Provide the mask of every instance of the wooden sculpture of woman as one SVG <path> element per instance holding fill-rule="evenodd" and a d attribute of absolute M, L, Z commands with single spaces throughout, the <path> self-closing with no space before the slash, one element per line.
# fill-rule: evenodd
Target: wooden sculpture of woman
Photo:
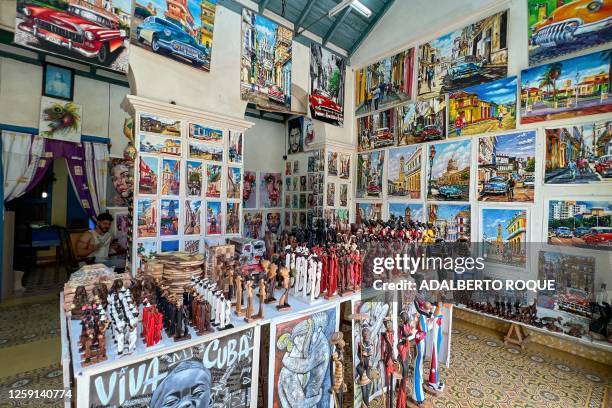
<path fill-rule="evenodd" d="M 245 321 L 249 322 L 252 321 L 253 313 L 253 281 L 251 280 L 247 280 L 246 284 L 247 300 L 247 305 L 245 315 Z"/>
<path fill-rule="evenodd" d="M 280 275 L 282 279 L 282 287 L 284 291 L 283 295 L 279 298 L 279 304 L 277 305 L 277 309 L 282 311 L 292 309 L 288 302 L 289 291 L 290 285 L 289 273 L 289 269 L 284 266 L 280 267 Z"/>
<path fill-rule="evenodd" d="M 244 312 L 242 309 L 243 291 L 243 284 L 242 286 L 243 279 L 241 275 L 237 274 L 235 277 L 236 299 L 236 307 L 235 312 L 237 316 L 242 316 Z"/>
<path fill-rule="evenodd" d="M 267 295 L 265 301 L 266 304 L 273 303 L 277 300 L 274 296 L 274 290 L 276 286 L 276 281 L 278 269 L 278 265 L 276 263 L 272 263 L 266 275 L 266 279 L 267 283 L 266 292 Z"/>
<path fill-rule="evenodd" d="M 331 338 L 331 343 L 336 347 L 331 357 L 333 366 L 332 385 L 332 392 L 334 399 L 335 408 L 343 408 L 343 400 L 344 394 L 348 389 L 347 385 L 344 380 L 344 351 L 345 343 L 343 339 L 343 332 L 335 332 Z"/>

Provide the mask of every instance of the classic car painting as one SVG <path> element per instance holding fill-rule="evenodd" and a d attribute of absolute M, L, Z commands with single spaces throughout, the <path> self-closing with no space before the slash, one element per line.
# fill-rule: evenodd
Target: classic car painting
<path fill-rule="evenodd" d="M 427 199 L 431 200 L 448 201 L 469 201 L 470 169 L 470 160 L 471 152 L 469 139 L 463 139 L 458 141 L 434 144 L 430 145 L 427 152 L 428 161 L 427 182 Z"/>
<path fill-rule="evenodd" d="M 358 150 L 363 151 L 395 145 L 395 109 L 392 108 L 375 114 L 361 117 L 357 120 Z"/>
<path fill-rule="evenodd" d="M 529 50 L 529 65 L 534 65 L 546 60 L 583 49 L 610 42 L 612 38 L 612 2 L 601 0 L 528 0 L 528 28 Z"/>
<path fill-rule="evenodd" d="M 128 72 L 128 44 L 131 4 L 129 0 L 86 1 L 82 0 L 68 0 L 61 2 L 49 0 L 17 0 L 15 43 L 31 48 L 64 56 L 124 73 Z"/>
<path fill-rule="evenodd" d="M 548 244 L 553 245 L 561 245 L 602 250 L 612 250 L 612 201 L 560 200 L 550 200 L 548 206 Z"/>
<path fill-rule="evenodd" d="M 213 37 L 217 0 L 158 0 L 148 1 L 146 6 L 137 0 L 135 6 L 135 11 L 132 21 L 132 33 L 131 40 L 132 44 L 182 63 L 189 64 L 198 69 L 205 71 L 210 70 Z"/>
<path fill-rule="evenodd" d="M 342 126 L 344 118 L 344 99 L 345 81 L 344 82 L 346 60 L 340 57 L 328 50 L 315 43 L 311 43 L 310 52 L 310 89 L 309 102 L 311 115 L 313 119 L 318 119 L 323 121 Z"/>

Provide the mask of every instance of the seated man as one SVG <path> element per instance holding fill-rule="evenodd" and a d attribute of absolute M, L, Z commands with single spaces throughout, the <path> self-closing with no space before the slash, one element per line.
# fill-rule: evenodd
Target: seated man
<path fill-rule="evenodd" d="M 107 212 L 98 215 L 95 229 L 83 233 L 80 237 L 76 247 L 76 255 L 80 258 L 94 258 L 96 263 L 101 263 L 111 267 L 125 267 L 125 259 L 109 259 L 109 253 L 113 237 L 110 230 L 113 220 L 112 215 Z"/>

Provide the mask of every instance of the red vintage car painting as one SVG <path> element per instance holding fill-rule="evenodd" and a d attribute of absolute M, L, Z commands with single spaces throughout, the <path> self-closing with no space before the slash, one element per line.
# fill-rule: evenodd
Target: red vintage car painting
<path fill-rule="evenodd" d="M 338 123 L 343 121 L 343 109 L 335 102 L 324 91 L 318 90 L 314 90 L 310 97 L 310 104 L 311 114 L 313 118 L 318 119 L 322 118 L 334 121 Z"/>

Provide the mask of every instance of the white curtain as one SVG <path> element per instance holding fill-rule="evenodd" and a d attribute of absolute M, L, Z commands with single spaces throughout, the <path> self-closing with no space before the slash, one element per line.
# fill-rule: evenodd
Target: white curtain
<path fill-rule="evenodd" d="M 40 136 L 33 136 L 30 134 L 7 131 L 2 131 L 3 160 L 4 182 L 4 202 L 9 201 L 24 194 L 31 181 L 35 175 L 36 171 L 39 166 L 41 157 L 44 151 L 44 138 Z"/>
<path fill-rule="evenodd" d="M 108 167 L 109 157 L 108 146 L 104 144 L 89 142 L 82 142 L 85 153 L 85 164 L 87 176 L 88 186 L 92 198 L 95 214 L 99 214 L 107 208 L 106 195 L 108 176 Z"/>

